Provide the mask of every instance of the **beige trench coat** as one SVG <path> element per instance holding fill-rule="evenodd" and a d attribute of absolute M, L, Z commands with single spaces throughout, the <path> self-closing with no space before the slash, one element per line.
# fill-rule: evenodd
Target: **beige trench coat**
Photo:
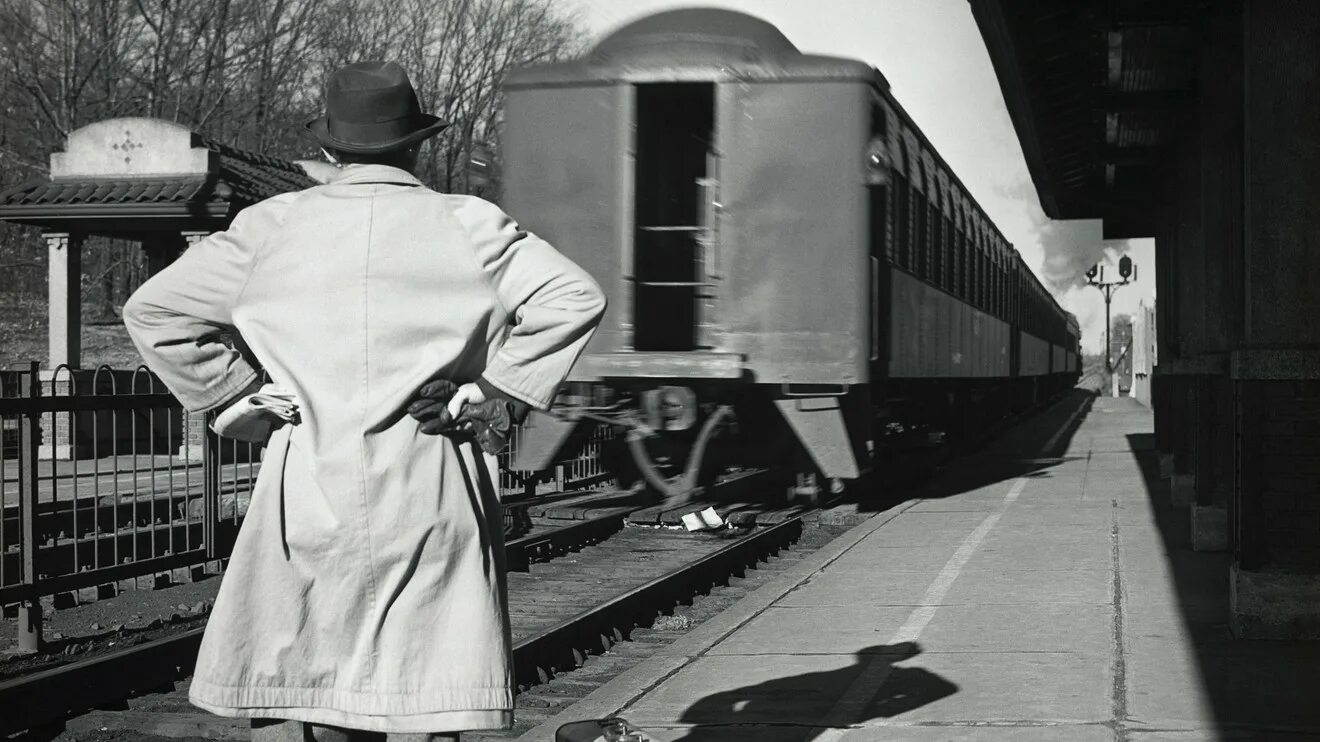
<path fill-rule="evenodd" d="M 229 400 L 256 378 L 251 365 L 216 339 L 217 328 L 235 327 L 274 382 L 297 394 L 302 420 L 273 434 L 202 644 L 189 697 L 197 706 L 228 716 L 273 717 L 387 732 L 433 732 L 504 727 L 510 724 L 514 690 L 495 462 L 471 444 L 423 434 L 405 409 L 416 389 L 437 374 L 461 383 L 479 378 L 537 408 L 546 408 L 598 323 L 606 304 L 598 286 L 583 270 L 483 199 L 434 193 L 402 169 L 352 164 L 329 184 L 272 198 L 241 211 L 229 230 L 201 240 L 137 291 L 123 309 L 126 326 L 147 363 L 191 412 L 209 410 Z"/>

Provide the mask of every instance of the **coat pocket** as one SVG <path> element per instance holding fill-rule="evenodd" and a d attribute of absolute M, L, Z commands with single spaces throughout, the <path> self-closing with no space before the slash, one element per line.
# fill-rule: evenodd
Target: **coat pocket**
<path fill-rule="evenodd" d="M 282 481 L 280 514 L 281 528 L 286 556 L 319 561 L 334 557 L 350 550 L 350 542 L 356 541 L 353 534 L 346 532 L 346 523 L 351 520 L 342 516 L 346 503 L 339 502 L 320 485 L 310 459 L 295 441 L 290 441 L 285 457 Z"/>

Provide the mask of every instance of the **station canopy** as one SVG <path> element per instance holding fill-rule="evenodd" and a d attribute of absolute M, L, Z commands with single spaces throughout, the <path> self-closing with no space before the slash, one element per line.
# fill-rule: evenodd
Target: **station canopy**
<path fill-rule="evenodd" d="M 269 157 L 204 138 L 180 125 L 158 119 L 120 118 L 95 123 L 70 133 L 65 151 L 51 154 L 49 177 L 32 180 L 0 192 L 0 220 L 41 227 L 50 231 L 130 237 L 157 232 L 210 232 L 226 228 L 241 208 L 281 193 L 309 188 L 320 181 L 317 163 L 296 162 Z"/>
<path fill-rule="evenodd" d="M 974 16 L 984 38 L 1045 213 L 1055 219 L 1103 218 L 1106 238 L 1148 237 L 1154 234 L 1152 206 L 1160 202 L 1161 164 L 1170 145 L 1178 139 L 1184 117 L 1196 104 L 1198 30 L 1204 2 L 1168 0 L 1074 0 L 1059 3 L 1030 0 L 970 0 Z"/>

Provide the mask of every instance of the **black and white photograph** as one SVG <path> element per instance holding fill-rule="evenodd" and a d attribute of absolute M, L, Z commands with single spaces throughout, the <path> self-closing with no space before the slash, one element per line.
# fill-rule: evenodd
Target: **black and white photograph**
<path fill-rule="evenodd" d="M 1320 137 L 1320 3 L 1313 0 L 0 0 L 0 740 L 12 742 L 1278 742 L 1320 740 Z"/>

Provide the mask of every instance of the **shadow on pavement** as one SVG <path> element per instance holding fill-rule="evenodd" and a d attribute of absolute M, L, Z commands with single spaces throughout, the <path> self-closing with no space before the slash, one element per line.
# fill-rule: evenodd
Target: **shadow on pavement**
<path fill-rule="evenodd" d="M 1174 653 L 1186 658 L 1185 668 L 1200 675 L 1202 698 L 1198 700 L 1212 713 L 1217 732 L 1202 739 L 1239 740 L 1320 740 L 1320 646 L 1320 642 L 1235 640 L 1228 629 L 1230 554 L 1192 551 L 1189 510 L 1172 506 L 1168 481 L 1160 477 L 1158 459 L 1151 433 L 1126 436 L 1139 466 L 1164 551 L 1170 588 L 1174 591 L 1182 623 L 1180 637 L 1164 637 Z"/>
<path fill-rule="evenodd" d="M 958 495 L 1000 482 L 1022 477 L 1049 477 L 1048 470 L 1071 459 L 1063 456 L 1077 432 L 1090 413 L 1096 395 L 1089 390 L 1075 389 L 1056 403 L 1025 418 L 1008 423 L 980 449 L 958 453 L 943 465 L 927 473 L 923 481 L 888 480 L 883 477 L 857 504 L 858 512 L 877 512 L 885 510 L 908 498 L 939 499 Z"/>
<path fill-rule="evenodd" d="M 865 672 L 868 680 L 879 682 L 879 692 L 856 712 L 846 712 L 831 721 L 837 725 L 858 724 L 872 719 L 892 717 L 954 694 L 959 687 L 946 679 L 923 668 L 897 666 L 921 653 L 920 645 L 914 642 L 868 647 L 857 652 L 854 664 L 839 669 L 791 675 L 712 694 L 697 700 L 683 712 L 679 722 L 696 725 L 674 742 L 714 742 L 733 739 L 772 739 L 776 742 L 808 742 L 817 738 L 827 728 L 801 725 L 801 719 L 816 718 L 824 724 L 838 701 Z"/>

